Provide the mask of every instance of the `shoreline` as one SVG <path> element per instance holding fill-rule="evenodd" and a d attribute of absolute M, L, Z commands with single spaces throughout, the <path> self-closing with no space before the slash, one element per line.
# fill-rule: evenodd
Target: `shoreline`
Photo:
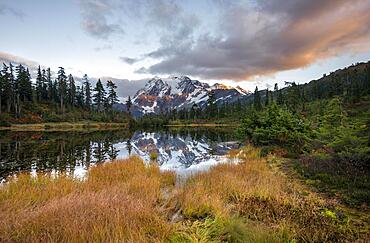
<path fill-rule="evenodd" d="M 125 128 L 129 127 L 127 123 L 113 123 L 91 122 L 78 122 L 74 123 L 68 122 L 60 122 L 56 123 L 46 123 L 24 124 L 12 124 L 8 127 L 0 126 L 0 131 L 69 131 L 90 130 L 111 130 Z"/>
<path fill-rule="evenodd" d="M 174 124 L 164 125 L 167 127 L 236 127 L 239 125 L 237 124 L 226 124 L 208 123 L 190 123 L 188 124 Z"/>

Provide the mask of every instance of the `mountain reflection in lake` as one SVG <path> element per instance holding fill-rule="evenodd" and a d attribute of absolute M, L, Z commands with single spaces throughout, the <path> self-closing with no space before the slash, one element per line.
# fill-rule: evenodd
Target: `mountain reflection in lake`
<path fill-rule="evenodd" d="M 89 167 L 95 164 L 116 159 L 123 159 L 133 155 L 139 155 L 144 161 L 149 162 L 151 153 L 158 153 L 157 161 L 161 168 L 175 171 L 180 174 L 185 174 L 200 170 L 204 170 L 215 164 L 223 161 L 220 155 L 225 155 L 229 149 L 240 147 L 236 141 L 231 129 L 186 129 L 149 132 L 145 131 L 137 131 L 133 132 L 121 131 L 85 132 L 0 132 L 0 181 L 17 172 L 27 171 L 32 173 L 43 172 L 66 172 L 78 177 L 83 177 Z"/>

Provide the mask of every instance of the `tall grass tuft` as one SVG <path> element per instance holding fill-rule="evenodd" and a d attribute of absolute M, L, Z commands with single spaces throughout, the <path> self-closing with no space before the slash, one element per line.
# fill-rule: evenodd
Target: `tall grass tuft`
<path fill-rule="evenodd" d="M 132 158 L 127 160 L 104 164 L 91 169 L 85 181 L 79 181 L 65 175 L 54 178 L 49 175 L 40 175 L 34 178 L 28 175 L 21 175 L 15 180 L 4 186 L 0 191 L 0 241 L 20 241 L 24 242 L 45 241 L 81 242 L 94 241 L 163 242 L 172 234 L 173 226 L 169 224 L 161 210 L 161 206 L 164 199 L 161 192 L 161 187 L 170 187 L 174 185 L 175 177 L 173 173 L 167 172 L 162 174 L 157 166 L 153 165 L 147 166 L 138 158 Z"/>
<path fill-rule="evenodd" d="M 274 241 L 281 242 L 289 240 L 316 242 L 338 241 L 343 239 L 352 240 L 356 237 L 348 226 L 348 221 L 336 220 L 324 213 L 326 206 L 323 200 L 311 193 L 306 193 L 300 185 L 284 176 L 272 168 L 265 158 L 260 158 L 260 150 L 248 146 L 237 154 L 244 162 L 237 164 L 226 164 L 218 165 L 207 172 L 201 173 L 188 180 L 187 184 L 179 191 L 177 197 L 180 204 L 180 209 L 186 220 L 182 225 L 191 225 L 190 228 L 197 228 L 191 232 L 187 226 L 183 233 L 191 238 L 205 226 L 196 223 L 200 221 L 205 223 L 209 220 L 226 219 L 232 226 L 236 217 L 245 221 L 244 225 L 253 223 L 259 227 L 246 227 L 237 222 L 238 227 L 232 228 L 244 231 L 240 236 L 246 235 L 243 241 L 236 242 L 247 242 L 254 236 L 272 235 L 272 238 L 258 238 L 262 241 Z M 212 240 L 220 240 L 212 238 Z"/>

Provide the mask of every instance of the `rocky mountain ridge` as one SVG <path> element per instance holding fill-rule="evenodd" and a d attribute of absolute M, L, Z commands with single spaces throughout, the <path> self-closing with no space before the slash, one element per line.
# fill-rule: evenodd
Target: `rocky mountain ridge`
<path fill-rule="evenodd" d="M 163 78 L 155 77 L 151 79 L 146 83 L 145 87 L 137 91 L 135 95 L 131 98 L 132 104 L 131 113 L 136 117 L 148 114 L 160 114 L 174 109 L 178 110 L 189 109 L 195 106 L 199 108 L 204 108 L 208 103 L 209 98 L 212 95 L 215 101 L 216 105 L 221 105 L 227 103 L 233 103 L 250 95 L 250 93 L 240 87 L 232 87 L 222 84 L 217 83 L 213 85 L 208 84 L 197 80 L 193 80 L 185 76 L 173 76 L 168 78 Z M 126 105 L 122 103 L 117 106 L 117 109 L 123 111 L 127 111 Z"/>

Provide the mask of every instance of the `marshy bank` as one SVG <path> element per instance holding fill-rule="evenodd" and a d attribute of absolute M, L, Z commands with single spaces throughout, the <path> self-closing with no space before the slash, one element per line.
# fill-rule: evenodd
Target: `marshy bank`
<path fill-rule="evenodd" d="M 237 157 L 243 161 L 238 164 L 223 164 L 214 166 L 209 170 L 190 177 L 185 184 L 179 187 L 175 185 L 176 179 L 175 172 L 161 171 L 157 165 L 152 163 L 147 165 L 137 157 L 132 157 L 126 160 L 102 164 L 90 168 L 85 180 L 79 180 L 62 173 L 57 175 L 40 174 L 35 177 L 28 174 L 20 175 L 13 180 L 3 185 L 0 190 L 0 241 L 122 241 L 145 242 L 281 242 L 290 240 L 323 242 L 334 241 L 354 241 L 358 239 L 366 240 L 366 225 L 357 224 L 334 203 L 328 201 L 314 193 L 306 187 L 286 176 L 279 167 L 279 158 L 272 156 L 260 158 L 258 149 L 247 146 L 240 150 L 235 150 L 228 153 L 231 158 Z"/>

